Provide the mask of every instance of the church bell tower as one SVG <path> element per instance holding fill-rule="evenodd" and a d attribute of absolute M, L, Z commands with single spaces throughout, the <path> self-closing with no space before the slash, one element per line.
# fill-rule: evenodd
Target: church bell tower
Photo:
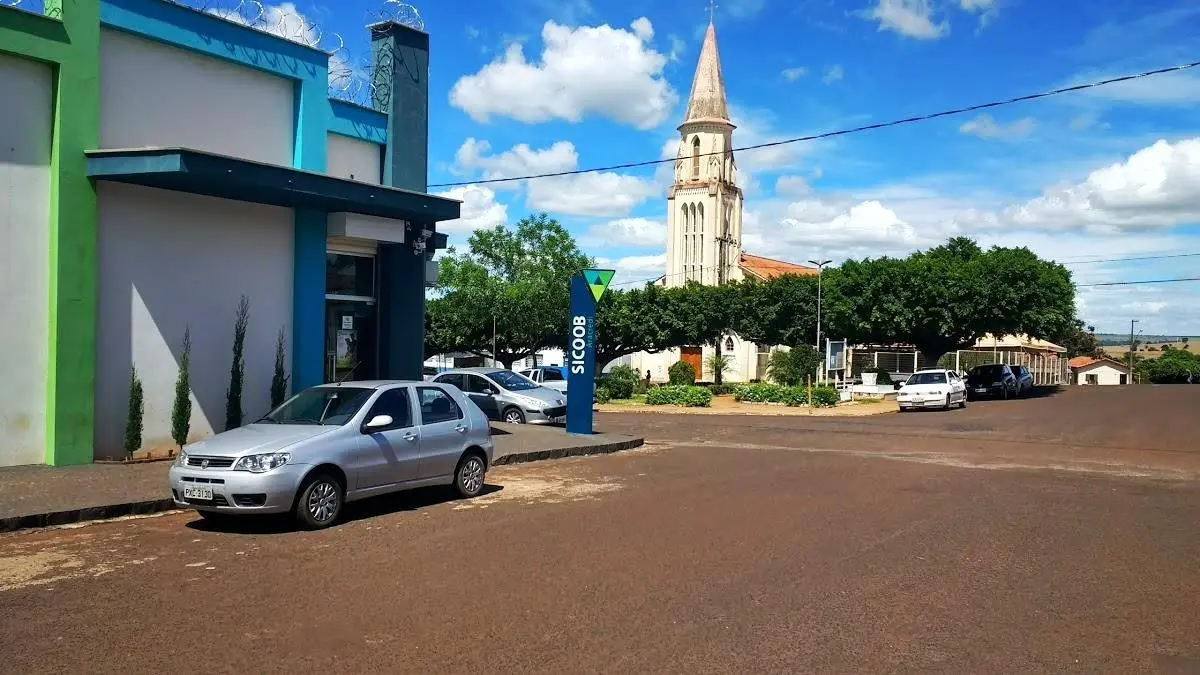
<path fill-rule="evenodd" d="M 735 125 L 730 121 L 714 26 L 710 19 L 703 41 L 684 120 L 678 128 L 680 139 L 674 170 L 674 181 L 667 194 L 667 266 L 665 280 L 666 286 L 680 286 L 690 281 L 706 284 L 721 284 L 741 278 L 740 267 L 743 195 L 736 183 L 737 178 L 732 139 Z"/>

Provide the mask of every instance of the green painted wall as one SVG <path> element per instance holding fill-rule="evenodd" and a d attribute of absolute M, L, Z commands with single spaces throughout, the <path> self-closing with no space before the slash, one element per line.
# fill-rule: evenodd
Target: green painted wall
<path fill-rule="evenodd" d="M 47 394 L 46 464 L 55 465 L 85 464 L 93 461 L 97 222 L 95 189 L 87 176 L 85 151 L 98 147 L 100 0 L 45 0 L 45 17 L 0 5 L 0 51 L 53 64 L 55 68 L 55 113 L 51 167 L 49 242 L 49 308 Z"/>

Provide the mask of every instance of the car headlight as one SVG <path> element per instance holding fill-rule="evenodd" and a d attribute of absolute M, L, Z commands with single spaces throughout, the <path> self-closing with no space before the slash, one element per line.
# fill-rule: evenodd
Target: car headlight
<path fill-rule="evenodd" d="M 239 459 L 234 466 L 234 470 L 241 471 L 248 471 L 254 473 L 263 473 L 273 470 L 286 464 L 290 459 L 290 453 L 284 452 L 276 452 L 274 453 L 258 454 L 245 456 Z"/>
<path fill-rule="evenodd" d="M 181 450 L 177 458 L 177 465 L 182 466 L 186 466 L 187 464 L 188 454 L 185 450 Z"/>

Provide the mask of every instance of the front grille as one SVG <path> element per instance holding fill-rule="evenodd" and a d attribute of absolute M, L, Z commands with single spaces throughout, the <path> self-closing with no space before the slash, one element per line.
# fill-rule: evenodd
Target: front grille
<path fill-rule="evenodd" d="M 543 409 L 543 414 L 551 418 L 555 417 L 559 417 L 564 415 L 566 410 L 565 405 L 561 407 L 556 407 Z"/>
<path fill-rule="evenodd" d="M 234 461 L 233 458 L 196 456 L 188 455 L 187 465 L 190 467 L 211 468 L 216 469 L 232 467 Z"/>

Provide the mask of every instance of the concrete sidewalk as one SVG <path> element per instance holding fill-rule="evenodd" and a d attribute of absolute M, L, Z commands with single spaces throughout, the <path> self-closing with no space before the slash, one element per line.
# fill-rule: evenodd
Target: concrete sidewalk
<path fill-rule="evenodd" d="M 159 461 L 136 464 L 98 464 L 69 467 L 25 466 L 0 469 L 0 532 L 65 524 L 82 521 L 156 512 L 176 508 L 168 495 L 167 474 L 171 461 Z M 562 428 L 494 424 L 495 465 L 511 464 L 572 456 L 609 453 L 641 446 L 644 439 L 627 435 L 598 433 L 589 437 L 569 436 Z"/>

